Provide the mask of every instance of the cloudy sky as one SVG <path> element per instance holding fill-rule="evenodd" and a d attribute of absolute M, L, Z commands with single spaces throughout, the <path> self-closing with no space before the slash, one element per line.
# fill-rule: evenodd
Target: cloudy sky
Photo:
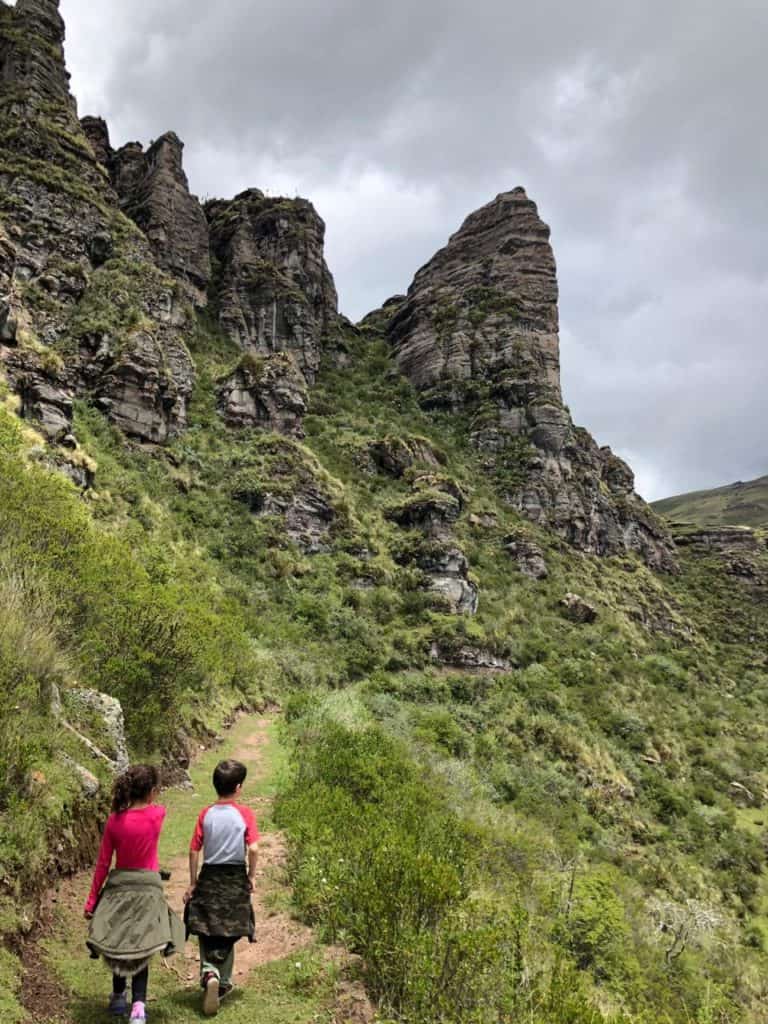
<path fill-rule="evenodd" d="M 414 273 L 474 209 L 504 190 L 523 184 L 550 226 L 559 269 L 563 390 L 575 419 L 629 460 L 648 499 L 768 473 L 768 346 L 763 335 L 768 318 L 768 135 L 766 131 L 768 4 L 763 0 L 546 0 L 521 4 L 507 0 L 225 0 L 60 0 L 68 28 L 67 55 L 81 114 L 100 114 L 109 120 L 113 146 L 135 138 L 145 142 L 172 128 L 186 141 L 185 159 L 192 190 L 203 196 L 229 196 L 249 186 L 311 198 L 327 223 L 327 257 L 339 289 L 342 310 L 354 320 L 409 284 Z"/>

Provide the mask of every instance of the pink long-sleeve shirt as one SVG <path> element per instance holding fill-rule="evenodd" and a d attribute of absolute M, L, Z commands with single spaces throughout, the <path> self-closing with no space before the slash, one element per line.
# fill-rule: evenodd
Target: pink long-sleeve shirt
<path fill-rule="evenodd" d="M 108 819 L 103 834 L 90 893 L 85 905 L 85 913 L 91 913 L 96 905 L 103 885 L 109 872 L 113 855 L 116 855 L 115 869 L 120 870 L 159 870 L 158 844 L 167 808 L 156 804 L 151 804 L 145 807 L 111 814 Z"/>

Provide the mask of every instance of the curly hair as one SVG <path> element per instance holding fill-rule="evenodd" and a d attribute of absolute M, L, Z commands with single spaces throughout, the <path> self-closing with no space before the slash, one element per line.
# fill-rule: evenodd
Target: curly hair
<path fill-rule="evenodd" d="M 112 812 L 120 813 L 128 809 L 135 802 L 146 800 L 150 794 L 159 784 L 159 774 L 157 768 L 151 765 L 139 764 L 130 767 L 115 780 L 112 795 Z"/>

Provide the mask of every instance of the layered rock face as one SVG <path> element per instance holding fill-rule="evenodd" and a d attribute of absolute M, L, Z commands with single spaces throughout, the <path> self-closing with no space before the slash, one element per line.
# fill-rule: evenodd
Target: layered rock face
<path fill-rule="evenodd" d="M 629 550 L 638 552 L 651 567 L 673 569 L 672 543 L 662 523 L 635 493 L 632 470 L 607 448 L 600 448 L 586 431 L 575 426 L 561 400 L 556 267 L 549 239 L 549 228 L 540 219 L 535 205 L 520 188 L 504 194 L 469 216 L 444 249 L 418 272 L 405 300 L 389 321 L 388 332 L 399 369 L 419 388 L 426 408 L 448 408 L 465 417 L 471 442 L 484 454 L 485 469 L 496 477 L 509 502 L 532 521 L 552 528 L 571 544 L 588 552 L 604 555 Z"/>
<path fill-rule="evenodd" d="M 206 204 L 205 211 L 209 222 L 212 253 L 217 270 L 214 282 L 215 298 L 220 326 L 243 350 L 267 357 L 275 353 L 288 353 L 311 385 L 318 370 L 323 341 L 337 321 L 337 297 L 334 283 L 323 257 L 325 225 L 310 203 L 303 199 L 272 198 L 253 188 L 230 201 L 218 200 Z"/>
<path fill-rule="evenodd" d="M 307 387 L 303 376 L 288 355 L 278 354 L 266 359 L 246 354 L 232 373 L 221 382 L 218 391 L 218 407 L 226 423 L 233 427 L 260 427 L 290 436 L 303 437 L 302 419 L 307 410 Z"/>
<path fill-rule="evenodd" d="M 185 316 L 176 299 L 174 281 L 157 270 L 146 238 L 120 213 L 117 198 L 79 123 L 63 59 L 64 28 L 56 0 L 20 0 L 14 9 L 0 2 L 0 130 L 5 141 L 0 159 L 0 358 L 10 382 L 22 396 L 24 414 L 37 419 L 53 441 L 68 433 L 73 397 L 88 392 L 128 434 L 150 441 L 162 441 L 185 425 L 187 401 L 192 382 L 192 364 L 183 340 Z"/>
<path fill-rule="evenodd" d="M 478 587 L 469 576 L 469 562 L 455 539 L 453 528 L 466 506 L 464 496 L 454 481 L 438 475 L 426 474 L 413 480 L 410 494 L 402 501 L 390 507 L 385 513 L 387 517 L 408 532 L 393 558 L 402 565 L 414 567 L 423 575 L 424 586 L 438 597 L 439 605 L 451 613 L 473 615 L 477 612 L 479 597 Z"/>
<path fill-rule="evenodd" d="M 190 192 L 182 161 L 183 143 L 174 132 L 168 132 L 153 143 L 146 153 L 139 143 L 131 142 L 114 152 L 111 148 L 107 123 L 101 118 L 87 117 L 82 119 L 82 127 L 99 162 L 104 166 L 119 197 L 121 209 L 142 229 L 150 243 L 157 265 L 177 279 L 184 287 L 189 297 L 199 309 L 206 305 L 210 271 L 209 239 L 207 222 L 199 201 Z"/>

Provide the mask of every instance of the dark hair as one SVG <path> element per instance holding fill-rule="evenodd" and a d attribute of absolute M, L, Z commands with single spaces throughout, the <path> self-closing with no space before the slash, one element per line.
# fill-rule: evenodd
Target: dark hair
<path fill-rule="evenodd" d="M 130 767 L 115 780 L 113 788 L 112 801 L 112 812 L 120 813 L 128 809 L 132 803 L 146 800 L 150 794 L 159 784 L 159 774 L 157 768 L 150 765 L 139 764 Z"/>
<path fill-rule="evenodd" d="M 228 759 L 219 762 L 213 773 L 213 785 L 218 795 L 222 797 L 231 795 L 239 785 L 243 783 L 247 775 L 247 766 L 236 760 Z"/>

